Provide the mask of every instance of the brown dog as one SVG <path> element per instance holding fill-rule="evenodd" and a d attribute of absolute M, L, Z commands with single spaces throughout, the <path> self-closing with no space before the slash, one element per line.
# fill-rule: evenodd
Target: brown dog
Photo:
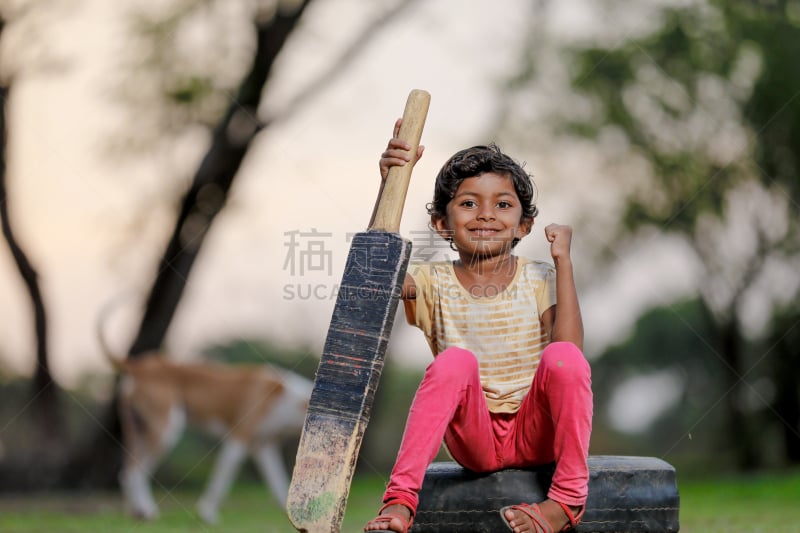
<path fill-rule="evenodd" d="M 245 458 L 250 455 L 273 495 L 284 506 L 288 490 L 288 477 L 280 451 L 280 444 L 286 437 L 298 436 L 301 432 L 313 383 L 297 374 L 269 366 L 233 366 L 205 363 L 178 364 L 159 354 L 150 354 L 134 359 L 125 359 L 115 356 L 109 348 L 102 334 L 102 324 L 98 322 L 98 338 L 105 355 L 122 377 L 120 385 L 120 411 L 124 449 L 123 467 L 119 479 L 130 512 L 138 518 L 152 519 L 158 516 L 158 509 L 150 489 L 150 479 L 159 463 L 177 442 L 188 422 L 220 438 L 220 450 L 207 487 L 197 506 L 200 518 L 214 524 L 218 518 L 218 510 Z"/>

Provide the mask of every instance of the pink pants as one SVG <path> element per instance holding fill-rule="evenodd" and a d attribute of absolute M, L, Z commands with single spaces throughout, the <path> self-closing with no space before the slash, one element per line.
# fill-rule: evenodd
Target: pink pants
<path fill-rule="evenodd" d="M 508 468 L 521 468 L 554 462 L 556 466 L 548 498 L 573 506 L 585 505 L 588 488 L 588 473 L 587 460 L 593 410 L 590 369 L 581 351 L 573 343 L 553 342 L 545 348 L 531 386 L 518 411 L 513 414 L 489 413 L 480 383 L 477 359 L 470 351 L 455 347 L 448 348 L 437 356 L 427 369 L 412 404 L 396 462 L 383 498 L 384 503 L 396 499 L 403 501 L 415 512 L 418 504 L 418 494 L 428 465 L 433 462 L 443 439 L 453 459 L 466 468 L 478 472 L 490 472 Z"/>

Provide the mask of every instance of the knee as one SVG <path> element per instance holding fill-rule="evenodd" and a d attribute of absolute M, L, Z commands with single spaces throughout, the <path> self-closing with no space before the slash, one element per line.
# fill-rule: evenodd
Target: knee
<path fill-rule="evenodd" d="M 456 379 L 460 376 L 470 376 L 478 374 L 478 362 L 476 357 L 471 351 L 455 346 L 446 349 L 437 355 L 427 369 L 426 373 L 440 373 L 447 376 L 450 379 Z"/>
<path fill-rule="evenodd" d="M 586 377 L 590 377 L 591 371 L 589 364 L 581 350 L 574 343 L 568 342 L 552 342 L 543 350 L 540 362 L 540 368 L 545 368 L 551 370 L 555 370 L 561 373 L 567 373 L 574 376 Z"/>

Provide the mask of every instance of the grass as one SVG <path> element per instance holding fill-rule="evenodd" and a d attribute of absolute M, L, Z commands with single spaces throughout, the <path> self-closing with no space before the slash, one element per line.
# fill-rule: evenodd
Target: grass
<path fill-rule="evenodd" d="M 294 531 L 279 506 L 272 502 L 263 486 L 255 483 L 239 483 L 223 507 L 221 525 L 214 527 L 202 524 L 192 511 L 197 492 L 179 491 L 172 493 L 161 491 L 157 493 L 162 513 L 160 520 L 150 523 L 142 523 L 131 520 L 123 514 L 118 494 L 55 494 L 31 496 L 7 496 L 0 498 L 0 531 L 12 533 L 113 533 L 254 532 L 281 533 Z M 681 506 L 681 533 L 800 533 L 800 471 L 782 474 L 764 474 L 756 476 L 680 482 Z M 361 531 L 362 526 L 376 512 L 384 481 L 377 478 L 359 478 L 353 483 L 342 530 L 346 532 Z"/>
<path fill-rule="evenodd" d="M 800 533 L 800 471 L 781 474 L 762 474 L 746 477 L 734 477 L 710 481 L 679 483 L 681 507 L 680 513 L 681 532 L 694 533 Z"/>

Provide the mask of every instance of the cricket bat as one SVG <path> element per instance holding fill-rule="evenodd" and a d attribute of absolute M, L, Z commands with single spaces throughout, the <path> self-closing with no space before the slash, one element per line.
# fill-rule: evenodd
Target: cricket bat
<path fill-rule="evenodd" d="M 336 533 L 340 531 L 353 473 L 384 363 L 384 359 L 411 251 L 411 243 L 398 234 L 403 207 L 431 96 L 426 91 L 414 90 L 409 94 L 398 136 L 411 145 L 412 160 L 404 166 L 390 168 L 369 230 L 354 235 L 317 372 L 301 436 L 286 506 L 289 518 L 297 531 L 312 533 Z"/>

